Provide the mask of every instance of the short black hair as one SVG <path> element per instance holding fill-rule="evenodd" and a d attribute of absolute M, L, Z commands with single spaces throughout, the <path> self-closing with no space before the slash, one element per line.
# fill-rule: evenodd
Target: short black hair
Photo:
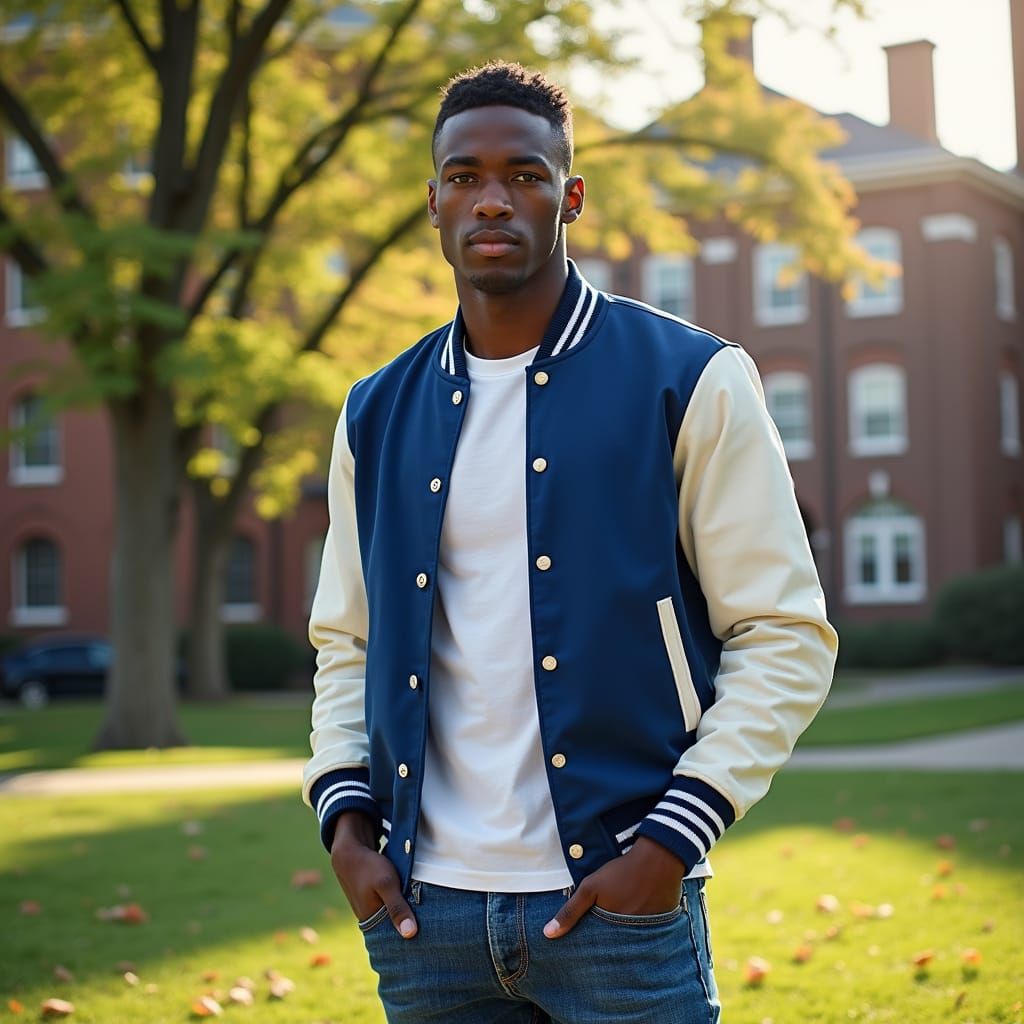
<path fill-rule="evenodd" d="M 570 171 L 573 154 L 573 128 L 571 102 L 563 89 L 546 79 L 541 73 L 527 70 L 518 63 L 491 62 L 470 69 L 452 78 L 442 90 L 442 100 L 433 131 L 432 150 L 436 155 L 436 143 L 444 123 L 451 117 L 464 111 L 481 107 L 498 105 L 515 107 L 543 117 L 552 125 L 559 142 L 559 161 L 566 174 Z"/>

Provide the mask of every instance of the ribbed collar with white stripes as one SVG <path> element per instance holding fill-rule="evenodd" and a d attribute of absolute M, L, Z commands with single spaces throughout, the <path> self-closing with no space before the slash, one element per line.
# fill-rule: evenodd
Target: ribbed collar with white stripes
<path fill-rule="evenodd" d="M 567 282 L 559 303 L 549 323 L 533 363 L 555 356 L 576 346 L 595 323 L 595 316 L 603 299 L 601 294 L 582 278 L 573 262 L 569 259 Z M 440 356 L 442 370 L 459 378 L 468 378 L 465 356 L 465 326 L 460 306 L 445 337 Z"/>

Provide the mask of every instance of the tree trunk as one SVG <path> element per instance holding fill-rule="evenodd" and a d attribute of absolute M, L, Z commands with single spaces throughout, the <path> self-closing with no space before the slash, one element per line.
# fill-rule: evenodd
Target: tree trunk
<path fill-rule="evenodd" d="M 192 551 L 192 598 L 189 611 L 188 690 L 191 697 L 208 701 L 223 700 L 229 696 L 230 686 L 227 671 L 224 627 L 221 614 L 225 591 L 225 574 L 233 517 L 220 515 L 206 479 L 192 482 L 192 490 L 195 515 L 195 533 Z"/>
<path fill-rule="evenodd" d="M 175 675 L 174 544 L 177 530 L 180 478 L 175 446 L 175 424 L 171 397 L 155 388 L 148 393 L 110 403 L 116 462 L 116 531 L 112 570 L 112 637 L 114 661 L 107 685 L 104 720 L 94 743 L 94 749 L 169 747 L 187 742 L 177 721 Z"/>

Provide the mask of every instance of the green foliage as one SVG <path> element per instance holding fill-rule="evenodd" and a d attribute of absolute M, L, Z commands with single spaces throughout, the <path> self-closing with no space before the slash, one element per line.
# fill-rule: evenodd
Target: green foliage
<path fill-rule="evenodd" d="M 235 625 L 226 627 L 225 634 L 228 675 L 233 689 L 238 691 L 283 689 L 294 673 L 304 665 L 305 650 L 286 630 L 267 624 Z"/>
<path fill-rule="evenodd" d="M 838 627 L 839 637 L 838 668 L 908 668 L 936 664 L 944 658 L 945 650 L 941 634 L 930 621 L 883 620 L 875 623 L 844 623 Z"/>
<path fill-rule="evenodd" d="M 1024 566 L 1002 566 L 959 578 L 948 583 L 939 594 L 935 606 L 935 621 L 951 654 L 963 659 L 1010 665 L 1024 664 Z"/>

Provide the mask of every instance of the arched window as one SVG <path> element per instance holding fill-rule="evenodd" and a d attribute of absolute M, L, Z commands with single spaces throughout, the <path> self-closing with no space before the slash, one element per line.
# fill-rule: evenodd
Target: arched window
<path fill-rule="evenodd" d="M 60 553 L 56 543 L 47 538 L 35 537 L 24 542 L 15 551 L 12 577 L 14 593 L 14 606 L 12 612 L 12 624 L 22 626 L 51 626 L 63 625 L 67 620 L 67 612 L 63 605 L 63 585 Z"/>
<path fill-rule="evenodd" d="M 1021 452 L 1019 385 L 1015 374 L 1005 370 L 1000 372 L 999 380 L 1001 435 L 1001 449 L 1004 455 L 1018 456 Z"/>
<path fill-rule="evenodd" d="M 896 265 L 900 271 L 900 275 L 886 278 L 878 289 L 864 281 L 857 282 L 855 294 L 846 305 L 847 314 L 852 317 L 864 317 L 895 314 L 901 311 L 903 303 L 901 242 L 898 232 L 889 228 L 876 227 L 864 229 L 858 233 L 856 241 L 872 258 Z"/>
<path fill-rule="evenodd" d="M 926 595 L 925 533 L 923 521 L 904 504 L 889 499 L 864 504 L 845 524 L 846 599 L 851 603 L 891 603 L 923 601 Z"/>
<path fill-rule="evenodd" d="M 57 421 L 48 413 L 41 398 L 32 392 L 21 396 L 14 404 L 11 411 L 10 424 L 16 435 L 10 446 L 10 459 L 9 482 L 15 486 L 38 485 L 52 485 L 60 482 L 63 475 L 59 447 L 59 434 Z"/>
<path fill-rule="evenodd" d="M 860 456 L 901 454 L 908 448 L 905 375 L 903 368 L 892 364 L 877 363 L 860 367 L 850 373 L 848 383 L 850 448 L 852 454 Z"/>
<path fill-rule="evenodd" d="M 1012 322 L 1016 320 L 1016 307 L 1014 261 L 1014 252 L 1008 240 L 998 236 L 994 241 L 995 283 L 996 312 L 998 317 L 1005 321 Z"/>
<path fill-rule="evenodd" d="M 754 248 L 754 310 L 757 323 L 766 326 L 800 323 L 808 318 L 808 291 L 807 274 L 799 264 L 799 252 L 795 246 L 776 243 L 765 243 Z"/>
<path fill-rule="evenodd" d="M 810 382 L 808 375 L 802 372 L 787 371 L 766 374 L 763 380 L 767 406 L 781 437 L 787 457 L 791 460 L 809 459 L 813 454 L 814 448 L 811 407 Z"/>
<path fill-rule="evenodd" d="M 257 597 L 256 560 L 256 545 L 250 538 L 239 535 L 233 538 L 228 554 L 225 573 L 225 593 L 222 616 L 226 621 L 237 622 L 257 621 L 261 616 L 261 610 Z"/>
<path fill-rule="evenodd" d="M 643 266 L 643 285 L 645 302 L 672 315 L 688 320 L 693 320 L 695 308 L 693 260 L 683 253 L 663 253 L 646 256 Z"/>

